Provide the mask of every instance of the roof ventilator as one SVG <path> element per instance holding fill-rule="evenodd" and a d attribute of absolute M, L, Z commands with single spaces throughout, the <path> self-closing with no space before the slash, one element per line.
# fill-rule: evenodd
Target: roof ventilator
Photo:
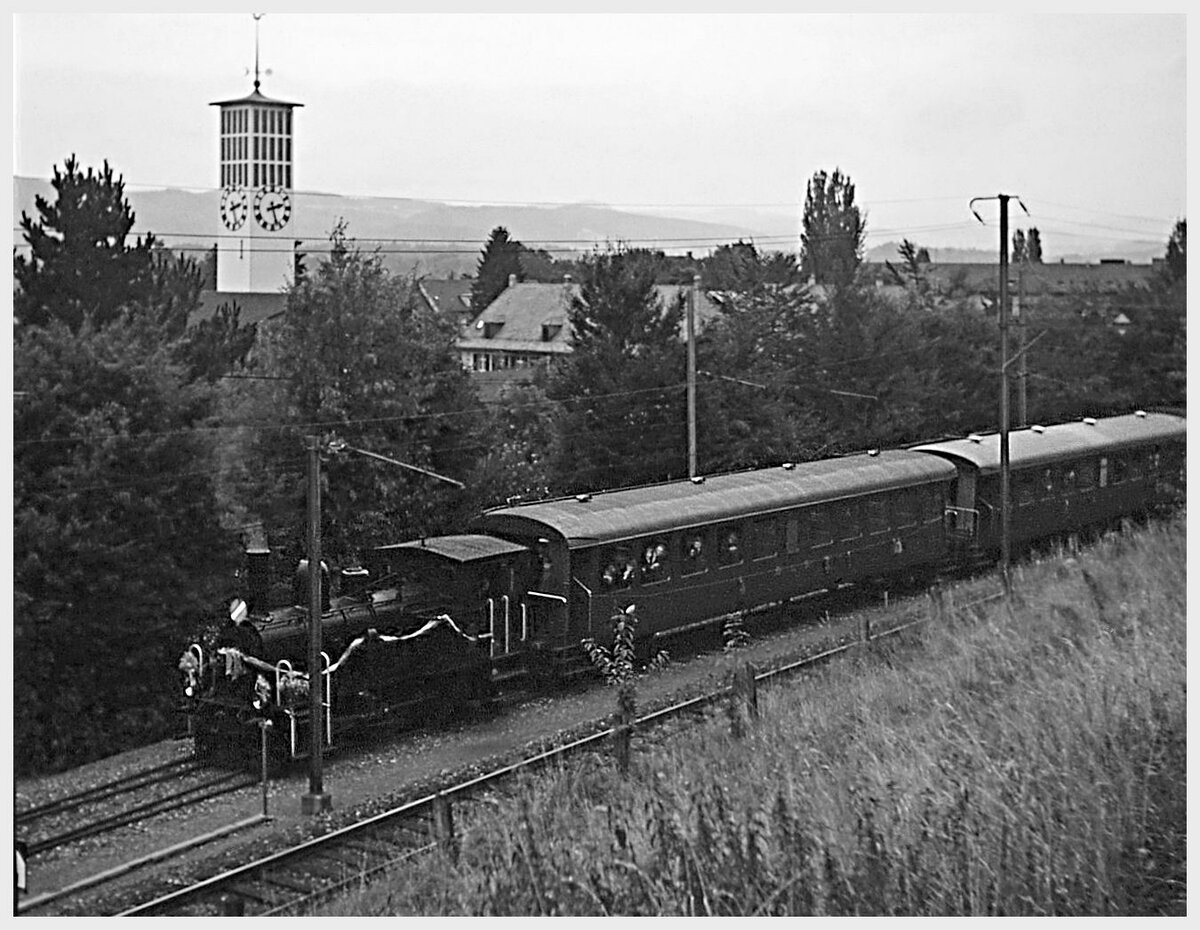
<path fill-rule="evenodd" d="M 866 454 L 870 457 L 876 457 L 880 454 L 878 449 L 869 449 Z"/>
<path fill-rule="evenodd" d="M 1085 424 L 1091 426 L 1095 426 L 1097 422 L 1095 418 L 1090 417 L 1086 417 L 1081 421 Z"/>
<path fill-rule="evenodd" d="M 1147 418 L 1147 413 L 1143 410 L 1136 410 L 1134 416 L 1141 418 Z"/>
<path fill-rule="evenodd" d="M 976 433 L 968 434 L 968 440 L 974 443 L 978 444 L 982 442 L 982 436 Z"/>
<path fill-rule="evenodd" d="M 576 495 L 576 501 L 582 503 L 588 502 L 592 499 L 592 495 L 589 493 L 583 493 Z"/>
<path fill-rule="evenodd" d="M 786 462 L 781 465 L 781 469 L 788 471 L 794 470 L 795 464 L 791 462 Z"/>
<path fill-rule="evenodd" d="M 1045 427 L 1041 425 L 1032 425 L 1030 428 L 1031 432 L 1038 434 L 1043 434 L 1045 431 Z"/>
<path fill-rule="evenodd" d="M 704 483 L 705 479 L 703 476 L 695 476 L 691 478 L 691 482 L 695 485 L 699 485 Z"/>

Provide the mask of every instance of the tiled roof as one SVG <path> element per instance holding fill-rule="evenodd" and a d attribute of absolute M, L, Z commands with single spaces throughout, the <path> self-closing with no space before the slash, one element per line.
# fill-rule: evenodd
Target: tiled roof
<path fill-rule="evenodd" d="M 574 283 L 551 284 L 528 282 L 511 285 L 477 316 L 458 343 L 460 349 L 503 349 L 557 353 L 569 351 L 570 339 L 569 311 L 573 300 L 580 292 L 579 285 Z M 697 302 L 696 327 L 698 333 L 721 313 L 720 306 L 701 291 Z M 655 285 L 663 306 L 687 292 L 687 288 L 674 285 Z M 562 326 L 550 339 L 544 339 L 544 326 Z M 483 335 L 490 331 L 494 332 L 490 338 Z"/>
<path fill-rule="evenodd" d="M 211 318 L 222 304 L 235 304 L 239 310 L 239 323 L 243 325 L 260 322 L 283 313 L 286 308 L 287 296 L 282 292 L 221 292 L 206 290 L 200 292 L 200 308 L 189 317 L 189 325 L 194 325 L 201 320 Z"/>
<path fill-rule="evenodd" d="M 470 299 L 472 279 L 441 280 L 437 279 L 424 279 L 419 282 L 419 289 L 422 296 L 431 309 L 443 313 L 453 313 L 457 318 L 471 314 Z"/>
<path fill-rule="evenodd" d="M 1038 263 L 1023 266 L 1026 295 L 1054 294 L 1086 289 L 1117 290 L 1129 285 L 1143 286 L 1158 269 L 1152 265 L 1121 263 Z M 923 266 L 923 274 L 934 283 L 944 289 L 956 284 L 973 293 L 995 291 L 998 286 L 999 263 L 930 263 Z M 883 263 L 868 263 L 863 271 L 886 285 L 895 283 L 894 277 Z M 1021 273 L 1022 266 L 1009 264 L 1009 278 L 1015 282 Z M 902 263 L 893 261 L 892 266 L 902 271 Z"/>

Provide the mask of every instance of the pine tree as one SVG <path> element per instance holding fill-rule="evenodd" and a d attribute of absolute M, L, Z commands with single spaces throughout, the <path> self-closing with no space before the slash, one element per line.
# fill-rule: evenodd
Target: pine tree
<path fill-rule="evenodd" d="M 139 237 L 133 245 L 126 244 L 136 218 L 124 195 L 124 182 L 106 162 L 98 174 L 89 167 L 85 174 L 74 156 L 69 157 L 61 170 L 55 165 L 52 183 L 57 196 L 53 202 L 38 195 L 35 202 L 40 219 L 35 220 L 23 212 L 19 224 L 31 254 L 14 259 L 15 296 L 14 311 L 21 325 L 44 325 L 56 319 L 77 330 L 89 315 L 101 326 L 143 299 L 150 280 L 155 241 L 152 236 Z"/>
<path fill-rule="evenodd" d="M 1028 262 L 1035 264 L 1041 264 L 1043 260 L 1042 244 L 1040 238 L 1040 231 L 1036 228 L 1031 228 L 1028 233 L 1027 246 Z"/>
<path fill-rule="evenodd" d="M 573 337 L 573 354 L 554 371 L 546 390 L 550 398 L 561 403 L 553 470 L 560 488 L 573 490 L 620 486 L 677 477 L 686 472 L 686 418 L 684 389 L 684 346 L 680 337 L 683 309 L 682 294 L 664 306 L 655 289 L 657 259 L 648 253 L 618 248 L 593 254 L 582 261 L 580 289 L 569 313 Z"/>
<path fill-rule="evenodd" d="M 862 261 L 865 238 L 865 218 L 855 203 L 855 185 L 836 168 L 831 176 L 822 170 L 816 172 L 808 183 L 802 221 L 801 252 L 801 272 L 806 277 L 813 277 L 818 284 L 845 287 L 853 282 Z"/>
<path fill-rule="evenodd" d="M 1029 251 L 1024 230 L 1018 229 L 1012 234 L 1012 245 L 1010 261 L 1014 264 L 1021 264 L 1029 261 Z"/>
<path fill-rule="evenodd" d="M 475 278 L 471 290 L 471 306 L 474 313 L 480 313 L 508 287 L 510 276 L 522 277 L 521 256 L 523 248 L 519 242 L 511 239 L 505 226 L 497 226 L 491 233 L 478 261 Z"/>
<path fill-rule="evenodd" d="M 41 222 L 21 217 L 29 254 L 14 257 L 16 323 L 14 337 L 14 662 L 24 699 L 15 725 L 22 767 L 62 766 L 163 736 L 174 724 L 169 701 L 176 678 L 170 657 L 230 576 L 233 540 L 218 526 L 212 432 L 196 429 L 213 413 L 215 374 L 229 369 L 231 344 L 246 335 L 228 315 L 208 329 L 187 330 L 188 315 L 198 304 L 202 275 L 197 265 L 159 249 L 152 236 L 127 243 L 134 216 L 111 169 L 83 172 L 72 157 L 54 179 L 58 200 L 37 199 Z"/>

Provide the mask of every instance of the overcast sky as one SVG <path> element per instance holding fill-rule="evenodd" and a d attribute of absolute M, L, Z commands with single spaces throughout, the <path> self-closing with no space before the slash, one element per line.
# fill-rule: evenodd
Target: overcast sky
<path fill-rule="evenodd" d="M 1181 15 L 596 15 L 271 15 L 261 21 L 262 91 L 303 105 L 296 122 L 295 185 L 298 190 L 478 202 L 599 202 L 634 209 L 647 205 L 753 205 L 798 213 L 805 183 L 815 170 L 839 167 L 854 180 L 873 241 L 906 238 L 932 245 L 996 246 L 995 205 L 980 205 L 991 228 L 981 228 L 966 209 L 969 198 L 1003 192 L 1021 196 L 1044 238 L 1085 249 L 1092 239 L 1137 238 L 1166 241 L 1175 219 L 1186 215 L 1186 18 Z M 108 159 L 132 187 L 213 188 L 217 183 L 217 110 L 207 104 L 249 92 L 254 61 L 254 20 L 243 15 L 20 15 L 14 18 L 14 174 L 45 177 L 72 152 L 88 166 Z"/>

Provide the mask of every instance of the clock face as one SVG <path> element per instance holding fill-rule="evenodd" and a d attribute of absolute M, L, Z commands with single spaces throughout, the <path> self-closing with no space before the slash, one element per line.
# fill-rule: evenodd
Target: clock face
<path fill-rule="evenodd" d="M 220 205 L 220 213 L 222 221 L 226 227 L 232 231 L 239 229 L 245 221 L 248 213 L 248 198 L 245 190 L 235 187 L 227 187 L 222 190 Z"/>
<path fill-rule="evenodd" d="M 254 215 L 260 226 L 269 231 L 277 231 L 283 228 L 289 222 L 291 210 L 290 198 L 286 190 L 276 186 L 260 188 L 256 193 L 254 199 Z"/>

